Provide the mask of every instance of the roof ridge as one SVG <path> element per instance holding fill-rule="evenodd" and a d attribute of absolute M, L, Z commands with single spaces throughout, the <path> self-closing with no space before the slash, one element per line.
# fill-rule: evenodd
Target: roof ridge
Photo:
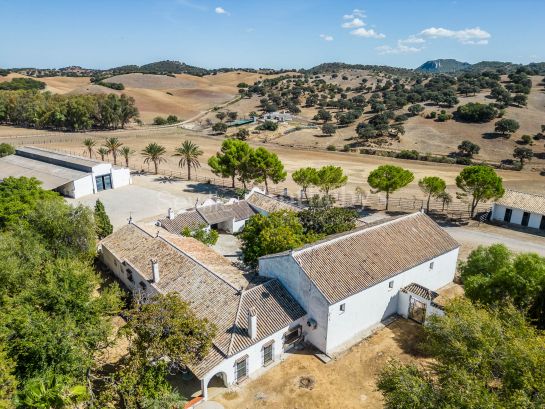
<path fill-rule="evenodd" d="M 235 319 L 232 325 L 233 331 L 231 331 L 228 349 L 227 350 L 227 355 L 230 356 L 233 345 L 235 333 L 235 327 L 238 321 L 240 315 L 240 311 L 244 294 L 244 291 L 240 294 L 239 299 L 239 303 L 237 309 L 236 316 L 235 314 Z"/>
<path fill-rule="evenodd" d="M 326 236 L 325 238 L 314 243 L 308 244 L 297 249 L 292 250 L 292 254 L 300 254 L 307 251 L 311 249 L 315 249 L 322 246 L 330 243 L 334 243 L 341 240 L 387 225 L 419 215 L 424 213 L 419 212 L 416 212 L 397 217 L 392 218 L 384 221 L 384 222 L 373 225 L 367 225 L 356 228 L 347 232 L 341 233 L 337 235 Z M 329 239 L 326 237 L 332 237 Z"/>
<path fill-rule="evenodd" d="M 507 191 L 514 192 L 514 193 L 518 193 L 526 195 L 537 196 L 543 198 L 545 198 L 545 195 L 540 194 L 536 193 L 525 192 L 513 189 L 509 189 L 509 188 L 505 190 Z"/>

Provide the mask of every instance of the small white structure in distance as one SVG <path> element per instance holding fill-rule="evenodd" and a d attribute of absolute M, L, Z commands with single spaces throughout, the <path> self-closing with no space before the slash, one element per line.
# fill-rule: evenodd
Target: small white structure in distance
<path fill-rule="evenodd" d="M 267 120 L 275 122 L 287 122 L 293 120 L 293 116 L 291 113 L 287 112 L 282 112 L 274 111 L 276 112 L 266 113 L 262 116 L 263 120 Z"/>
<path fill-rule="evenodd" d="M 545 231 L 545 196 L 536 194 L 527 193 L 511 190 L 506 190 L 504 196 L 498 200 L 493 204 L 492 211 L 491 220 L 533 228 Z"/>
<path fill-rule="evenodd" d="M 16 154 L 0 158 L 0 180 L 10 177 L 33 177 L 42 182 L 42 188 L 49 190 L 54 190 L 67 197 L 78 198 L 105 190 L 121 187 L 132 183 L 130 169 L 114 166 L 108 163 L 77 156 L 70 155 L 42 148 L 32 147 L 21 147 L 16 149 Z"/>

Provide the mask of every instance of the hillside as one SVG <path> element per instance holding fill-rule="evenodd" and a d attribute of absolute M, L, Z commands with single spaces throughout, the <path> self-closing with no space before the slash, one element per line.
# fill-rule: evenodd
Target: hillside
<path fill-rule="evenodd" d="M 471 67 L 471 64 L 464 62 L 460 62 L 454 59 L 439 59 L 435 60 L 431 60 L 426 62 L 420 66 L 414 71 L 429 73 L 450 73 L 458 71 L 465 70 Z"/>

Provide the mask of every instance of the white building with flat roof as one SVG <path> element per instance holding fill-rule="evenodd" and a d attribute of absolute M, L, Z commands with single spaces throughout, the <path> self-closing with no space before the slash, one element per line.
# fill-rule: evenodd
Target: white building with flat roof
<path fill-rule="evenodd" d="M 131 183 L 130 169 L 114 166 L 108 163 L 36 147 L 21 147 L 16 149 L 16 154 L 0 158 L 0 180 L 10 177 L 33 177 L 42 182 L 42 188 L 49 190 L 54 190 L 65 196 L 76 198 L 127 185 Z"/>

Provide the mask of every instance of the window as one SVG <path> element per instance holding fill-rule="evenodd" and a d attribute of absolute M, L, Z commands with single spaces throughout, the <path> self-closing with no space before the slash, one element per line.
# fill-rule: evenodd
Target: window
<path fill-rule="evenodd" d="M 273 346 L 274 342 L 272 341 L 263 346 L 263 366 L 266 366 L 273 362 Z"/>
<path fill-rule="evenodd" d="M 240 382 L 247 378 L 247 356 L 246 356 L 236 361 L 235 366 L 235 377 L 237 382 Z"/>
<path fill-rule="evenodd" d="M 141 281 L 139 284 L 142 290 L 145 291 L 147 288 L 147 286 L 145 282 Z"/>
<path fill-rule="evenodd" d="M 117 268 L 118 264 L 117 261 L 118 260 L 114 259 L 114 264 Z"/>
<path fill-rule="evenodd" d="M 430 270 L 433 270 L 434 266 L 434 262 L 430 262 L 429 267 Z"/>
<path fill-rule="evenodd" d="M 341 312 L 345 312 L 346 308 L 346 306 L 344 302 L 343 304 L 341 304 L 339 308 Z"/>
<path fill-rule="evenodd" d="M 541 230 L 545 230 L 545 215 L 541 217 L 541 220 L 539 229 Z"/>
<path fill-rule="evenodd" d="M 388 284 L 390 289 L 392 289 L 394 286 L 394 281 L 392 280 L 388 282 L 390 283 Z"/>
<path fill-rule="evenodd" d="M 505 211 L 504 220 L 504 221 L 509 223 L 511 221 L 512 213 L 512 209 L 507 208 Z"/>
<path fill-rule="evenodd" d="M 133 275 L 131 270 L 129 269 L 126 270 L 127 276 L 127 278 L 129 281 L 134 283 Z"/>
<path fill-rule="evenodd" d="M 530 213 L 524 211 L 521 223 L 522 226 L 528 226 L 529 221 L 530 217 Z"/>

